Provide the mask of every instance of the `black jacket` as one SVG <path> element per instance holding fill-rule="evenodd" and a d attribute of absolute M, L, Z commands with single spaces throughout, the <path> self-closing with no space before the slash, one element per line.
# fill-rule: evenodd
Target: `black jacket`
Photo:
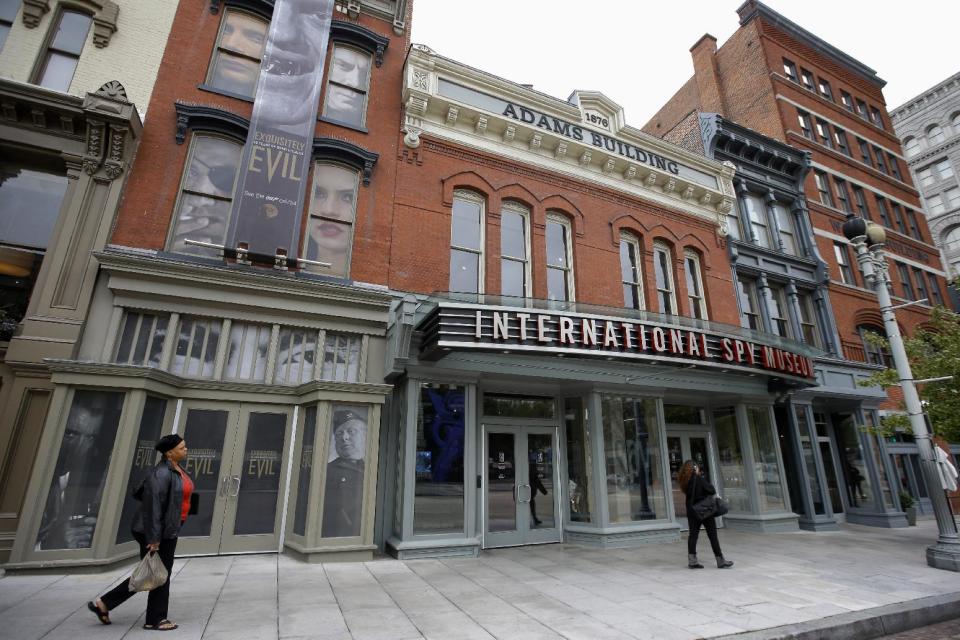
<path fill-rule="evenodd" d="M 132 531 L 143 534 L 148 543 L 155 543 L 165 539 L 177 538 L 181 525 L 181 513 L 183 498 L 183 481 L 181 475 L 174 470 L 171 463 L 164 459 L 157 464 L 144 480 L 141 504 L 132 524 Z"/>
<path fill-rule="evenodd" d="M 692 509 L 692 505 L 698 502 L 707 496 L 716 494 L 716 491 L 712 484 L 707 481 L 700 474 L 694 474 L 687 488 L 686 495 L 686 511 L 688 515 L 695 515 Z"/>

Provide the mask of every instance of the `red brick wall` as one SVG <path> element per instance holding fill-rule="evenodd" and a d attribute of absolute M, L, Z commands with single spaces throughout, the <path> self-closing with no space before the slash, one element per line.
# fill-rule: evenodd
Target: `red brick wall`
<path fill-rule="evenodd" d="M 209 2 L 182 2 L 175 18 L 146 117 L 143 139 L 137 153 L 111 238 L 113 244 L 150 249 L 164 249 L 189 148 L 190 132 L 182 145 L 175 144 L 176 118 L 174 104 L 179 101 L 218 107 L 249 119 L 252 108 L 251 102 L 201 90 L 196 87 L 204 82 L 224 11 L 214 15 L 209 12 Z M 393 218 L 392 199 L 400 139 L 400 97 L 402 90 L 402 70 L 409 43 L 409 28 L 413 2 L 408 4 L 406 36 L 395 36 L 391 23 L 363 15 L 357 20 L 360 25 L 390 38 L 381 68 L 372 67 L 366 119 L 367 133 L 318 121 L 315 136 L 344 139 L 379 155 L 370 185 L 359 189 L 354 236 L 351 279 L 385 284 Z M 346 17 L 335 13 L 335 20 Z"/>
<path fill-rule="evenodd" d="M 485 293 L 496 294 L 500 292 L 500 213 L 503 200 L 517 200 L 531 208 L 532 277 L 534 297 L 546 299 L 545 226 L 547 211 L 559 211 L 570 218 L 574 239 L 573 253 L 577 300 L 586 303 L 623 307 L 619 254 L 620 230 L 634 232 L 639 238 L 644 255 L 643 274 L 647 309 L 655 309 L 652 255 L 653 242 L 660 239 L 674 247 L 674 276 L 681 313 L 688 315 L 682 251 L 687 247 L 700 253 L 710 319 L 737 325 L 739 320 L 729 263 L 712 221 L 703 220 L 613 191 L 518 163 L 501 156 L 494 156 L 424 136 L 422 145 L 417 152 L 418 162 L 399 163 L 395 204 L 397 223 L 394 227 L 389 286 L 395 289 L 427 293 L 448 290 L 451 211 L 453 189 L 464 188 L 482 195 L 486 204 Z"/>

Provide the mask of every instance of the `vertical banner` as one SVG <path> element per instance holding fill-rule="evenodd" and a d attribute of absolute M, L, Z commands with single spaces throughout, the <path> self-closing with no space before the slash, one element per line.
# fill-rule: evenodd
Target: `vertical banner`
<path fill-rule="evenodd" d="M 285 251 L 289 258 L 296 258 L 309 166 L 333 8 L 334 0 L 276 0 L 262 60 L 248 136 L 243 152 L 230 220 L 227 248 L 234 249 L 241 243 L 247 243 L 250 255 L 271 261 L 279 249 Z"/>

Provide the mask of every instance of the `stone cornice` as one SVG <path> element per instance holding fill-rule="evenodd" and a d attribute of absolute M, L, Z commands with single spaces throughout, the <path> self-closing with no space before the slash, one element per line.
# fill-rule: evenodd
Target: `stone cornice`
<path fill-rule="evenodd" d="M 580 101 L 609 114 L 610 126 L 605 127 L 587 123 L 579 106 L 445 58 L 420 45 L 414 45 L 407 59 L 403 97 L 405 109 L 405 144 L 412 148 L 419 146 L 422 132 L 469 147 L 624 192 L 720 225 L 721 220 L 733 203 L 732 166 L 726 166 L 622 124 L 622 112 L 616 104 L 596 92 L 575 92 Z M 461 88 L 477 99 L 488 98 L 522 106 L 583 131 L 580 138 L 529 123 L 441 93 L 441 80 Z M 652 155 L 673 165 L 672 169 L 654 165 Z M 595 141 L 601 137 L 619 150 L 613 152 Z M 630 155 L 630 151 L 648 158 L 649 163 Z"/>
<path fill-rule="evenodd" d="M 925 103 L 946 99 L 960 87 L 960 72 L 958 72 L 892 110 L 889 111 L 891 120 L 899 120 L 911 117 L 913 113 L 919 110 L 921 112 L 925 111 L 930 107 L 924 106 Z M 949 91 L 941 93 L 941 90 L 949 87 Z"/>
<path fill-rule="evenodd" d="M 182 281 L 190 287 L 212 287 L 218 289 L 230 287 L 288 298 L 299 297 L 365 307 L 388 313 L 392 297 L 388 290 L 302 278 L 291 272 L 273 272 L 259 268 L 183 260 L 153 252 L 133 251 L 117 247 L 109 247 L 104 251 L 93 254 L 107 272 L 134 274 L 141 278 Z"/>

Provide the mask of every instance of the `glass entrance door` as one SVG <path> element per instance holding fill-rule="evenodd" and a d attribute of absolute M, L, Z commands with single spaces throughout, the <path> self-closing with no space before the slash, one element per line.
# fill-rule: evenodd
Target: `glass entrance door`
<path fill-rule="evenodd" d="M 560 541 L 558 480 L 556 467 L 557 429 L 552 427 L 491 427 L 485 428 L 484 443 L 485 468 L 483 482 L 484 528 L 484 547 L 488 548 Z"/>
<path fill-rule="evenodd" d="M 184 403 L 179 433 L 187 440 L 188 456 L 185 467 L 193 479 L 199 499 L 198 513 L 190 516 L 181 531 L 178 550 L 186 554 L 208 554 L 259 551 L 274 551 L 278 548 L 282 498 L 286 469 L 283 463 L 289 445 L 291 408 L 285 406 L 200 403 Z"/>
<path fill-rule="evenodd" d="M 685 495 L 678 481 L 680 471 L 684 461 L 691 460 L 701 468 L 705 477 L 710 484 L 715 484 L 712 461 L 712 443 L 709 432 L 705 430 L 695 430 L 685 431 L 668 430 L 667 445 L 670 468 L 673 500 L 676 518 L 681 525 L 685 527 L 686 523 Z"/>

